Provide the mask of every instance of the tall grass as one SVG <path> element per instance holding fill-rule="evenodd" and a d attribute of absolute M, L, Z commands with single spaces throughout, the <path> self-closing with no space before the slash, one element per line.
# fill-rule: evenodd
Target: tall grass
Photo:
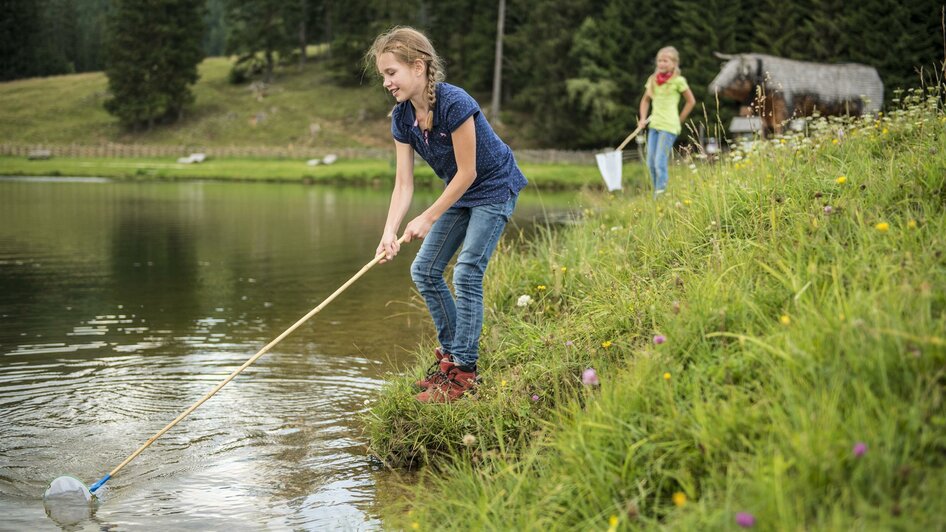
<path fill-rule="evenodd" d="M 480 366 L 483 382 L 474 397 L 444 405 L 417 405 L 409 385 L 429 362 L 424 352 L 416 369 L 390 379 L 364 419 L 372 451 L 390 466 L 425 465 L 418 481 L 386 508 L 386 525 L 395 529 L 736 529 L 736 513 L 750 513 L 757 529 L 828 530 L 873 529 L 933 530 L 946 528 L 946 416 L 943 403 L 946 380 L 946 121 L 936 93 L 912 91 L 899 109 L 877 119 L 814 121 L 809 135 L 763 142 L 722 162 L 675 167 L 669 196 L 656 203 L 647 197 L 585 196 L 584 222 L 529 242 L 505 241 L 490 267 Z M 588 367 L 598 371 L 600 386 L 583 386 L 580 375 Z M 517 299 L 527 293 L 534 303 L 519 308 Z"/>

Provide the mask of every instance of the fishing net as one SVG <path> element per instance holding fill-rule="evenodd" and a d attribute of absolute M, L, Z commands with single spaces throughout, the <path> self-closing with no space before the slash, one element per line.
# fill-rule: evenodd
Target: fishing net
<path fill-rule="evenodd" d="M 76 478 L 68 476 L 61 476 L 52 481 L 45 492 L 43 498 L 47 515 L 61 525 L 68 525 L 77 523 L 89 517 L 93 511 L 93 497 L 88 488 Z"/>
<path fill-rule="evenodd" d="M 75 478 L 70 476 L 60 476 L 51 482 L 43 496 L 44 500 L 56 499 L 60 499 L 64 502 L 71 502 L 89 504 L 92 499 L 92 495 L 87 487 L 82 482 Z"/>

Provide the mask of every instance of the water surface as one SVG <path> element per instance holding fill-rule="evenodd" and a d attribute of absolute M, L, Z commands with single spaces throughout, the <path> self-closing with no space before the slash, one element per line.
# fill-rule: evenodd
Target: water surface
<path fill-rule="evenodd" d="M 58 523 L 46 517 L 41 496 L 49 480 L 66 473 L 92 484 L 277 335 L 318 304 L 372 258 L 386 214 L 389 190 L 226 183 L 115 183 L 104 180 L 0 179 L 0 430 L 0 529 L 58 529 Z M 251 529 L 370 529 L 379 526 L 373 502 L 385 479 L 368 460 L 357 417 L 388 374 L 412 362 L 411 350 L 432 337 L 432 326 L 412 291 L 408 267 L 418 245 L 410 243 L 393 263 L 377 266 L 332 303 L 161 438 L 107 483 L 95 514 L 76 528 Z M 563 212 L 572 195 L 525 195 L 511 228 L 526 228 L 545 212 Z M 413 215 L 434 199 L 433 192 L 418 192 Z"/>

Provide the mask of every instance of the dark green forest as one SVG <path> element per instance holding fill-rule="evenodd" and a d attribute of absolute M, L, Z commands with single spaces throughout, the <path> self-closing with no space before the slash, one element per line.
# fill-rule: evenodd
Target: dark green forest
<path fill-rule="evenodd" d="M 838 0 L 671 0 L 658 4 L 636 0 L 506 0 L 501 100 L 504 120 L 524 125 L 526 134 L 551 147 L 590 147 L 620 137 L 635 118 L 644 80 L 653 70 L 654 53 L 670 43 L 680 50 L 682 70 L 701 105 L 716 108 L 706 87 L 721 65 L 713 53 L 759 52 L 807 61 L 864 63 L 876 67 L 882 76 L 888 103 L 897 88 L 919 86 L 921 67 L 929 77 L 943 66 L 942 0 L 864 0 L 855 4 Z M 372 73 L 364 71 L 363 54 L 375 35 L 393 25 L 411 25 L 426 31 L 447 63 L 448 81 L 462 86 L 484 102 L 491 98 L 499 0 L 488 2 L 469 0 L 213 0 L 195 1 L 199 46 L 205 56 L 232 55 L 257 60 L 262 67 L 234 75 L 237 82 L 268 74 L 277 62 L 321 60 L 339 85 L 373 83 Z M 114 35 L 122 26 L 107 21 L 117 6 L 133 4 L 152 9 L 162 0 L 4 0 L 0 5 L 0 81 L 108 69 L 108 42 L 126 41 Z M 328 51 L 315 58 L 305 58 L 303 44 L 328 44 Z"/>

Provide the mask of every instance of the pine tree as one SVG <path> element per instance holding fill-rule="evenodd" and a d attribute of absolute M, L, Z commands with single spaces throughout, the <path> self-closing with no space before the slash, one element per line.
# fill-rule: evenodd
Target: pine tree
<path fill-rule="evenodd" d="M 41 23 L 39 5 L 33 0 L 9 0 L 0 2 L 0 81 L 4 81 L 36 75 L 39 70 L 36 65 L 35 48 L 37 44 L 36 37 L 40 31 Z"/>
<path fill-rule="evenodd" d="M 107 69 L 111 98 L 105 102 L 106 109 L 118 118 L 126 127 L 135 128 L 147 125 L 149 129 L 160 119 L 180 119 L 186 105 L 194 100 L 189 88 L 198 79 L 197 66 L 203 57 L 200 46 L 203 30 L 203 6 L 188 0 L 114 0 L 108 20 Z"/>
<path fill-rule="evenodd" d="M 237 54 L 244 60 L 252 60 L 258 52 L 263 54 L 264 62 L 264 81 L 271 82 L 277 57 L 284 59 L 290 57 L 298 41 L 297 37 L 298 25 L 303 16 L 299 3 L 280 0 L 228 0 L 227 4 L 226 19 L 229 30 L 227 40 L 227 53 Z"/>

